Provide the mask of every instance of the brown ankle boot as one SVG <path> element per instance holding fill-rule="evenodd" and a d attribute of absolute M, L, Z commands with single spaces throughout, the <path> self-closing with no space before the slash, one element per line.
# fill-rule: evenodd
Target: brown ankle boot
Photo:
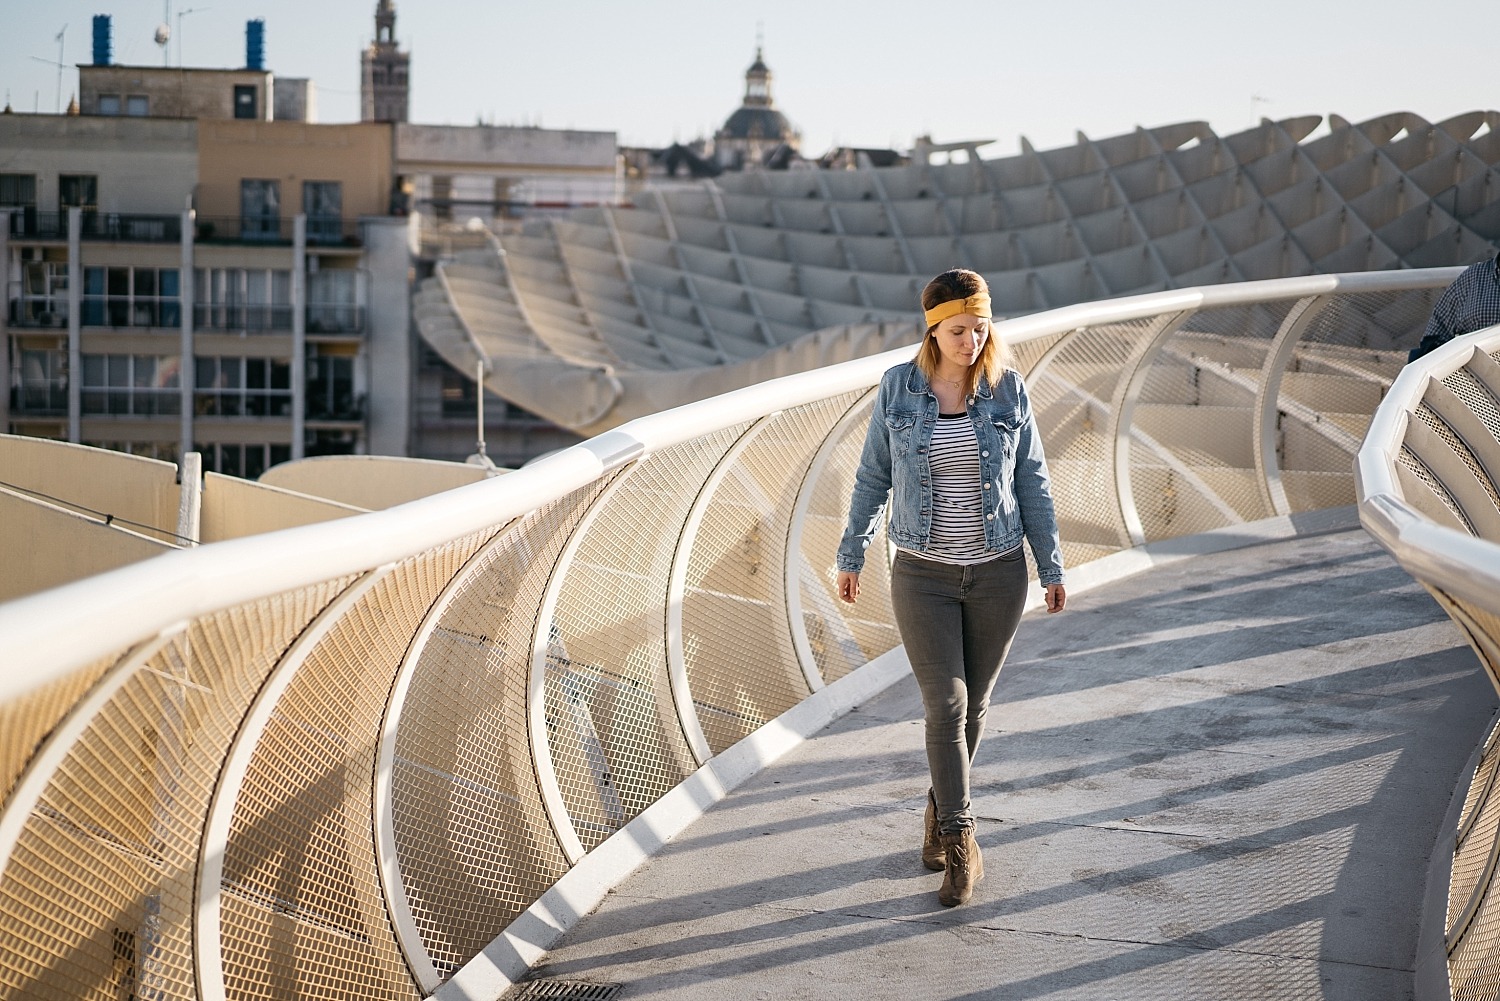
<path fill-rule="evenodd" d="M 933 790 L 929 790 L 925 814 L 922 859 L 924 866 L 931 871 L 944 871 L 946 867 L 946 854 L 939 841 L 939 831 Z"/>
<path fill-rule="evenodd" d="M 972 830 L 968 829 L 956 834 L 940 836 L 939 841 L 946 855 L 945 877 L 939 892 L 939 902 L 945 906 L 953 906 L 967 902 L 972 895 L 973 888 L 984 876 L 983 859 Z"/>

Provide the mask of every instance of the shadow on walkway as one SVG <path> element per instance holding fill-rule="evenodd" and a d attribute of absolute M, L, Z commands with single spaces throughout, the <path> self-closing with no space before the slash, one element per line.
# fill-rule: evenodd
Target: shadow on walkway
<path fill-rule="evenodd" d="M 1409 999 L 1428 858 L 1453 791 L 1496 706 L 1496 696 L 1458 632 L 1422 590 L 1360 531 L 1342 531 L 1186 561 L 1076 595 L 1064 615 L 1028 615 L 997 689 L 972 785 L 988 876 L 969 905 L 947 910 L 935 900 L 940 876 L 921 868 L 918 849 L 927 778 L 917 688 L 906 678 L 739 788 L 616 890 L 568 934 L 535 975 L 623 984 L 620 999 L 736 999 L 1341 999 Z"/>

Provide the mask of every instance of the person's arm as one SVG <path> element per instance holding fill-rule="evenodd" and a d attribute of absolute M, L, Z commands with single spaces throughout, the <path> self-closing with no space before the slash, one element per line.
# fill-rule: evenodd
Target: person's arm
<path fill-rule="evenodd" d="M 1037 566 L 1039 582 L 1048 589 L 1048 611 L 1059 611 L 1065 601 L 1064 575 L 1058 526 L 1041 436 L 1022 379 L 1015 373 L 1022 422 L 1018 439 L 1013 479 L 1023 530 Z"/>
<path fill-rule="evenodd" d="M 863 566 L 866 551 L 882 524 L 884 510 L 891 486 L 891 457 L 889 435 L 885 420 L 885 388 L 883 383 L 873 407 L 852 489 L 846 526 L 837 552 L 838 594 L 841 599 L 852 603 L 858 596 L 858 576 Z"/>

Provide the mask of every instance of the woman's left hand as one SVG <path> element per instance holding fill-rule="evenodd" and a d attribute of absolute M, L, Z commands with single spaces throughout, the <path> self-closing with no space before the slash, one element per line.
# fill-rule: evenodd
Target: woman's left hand
<path fill-rule="evenodd" d="M 1066 599 L 1066 593 L 1064 585 L 1060 584 L 1046 585 L 1046 594 L 1045 598 L 1048 614 L 1059 612 L 1065 607 Z"/>

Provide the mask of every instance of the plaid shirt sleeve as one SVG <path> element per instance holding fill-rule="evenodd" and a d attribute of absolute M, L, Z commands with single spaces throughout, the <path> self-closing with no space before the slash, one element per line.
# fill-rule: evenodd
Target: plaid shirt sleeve
<path fill-rule="evenodd" d="M 1410 353 L 1409 360 L 1414 360 L 1455 337 L 1500 323 L 1500 256 L 1472 264 L 1445 290 L 1436 303 L 1419 346 Z"/>

